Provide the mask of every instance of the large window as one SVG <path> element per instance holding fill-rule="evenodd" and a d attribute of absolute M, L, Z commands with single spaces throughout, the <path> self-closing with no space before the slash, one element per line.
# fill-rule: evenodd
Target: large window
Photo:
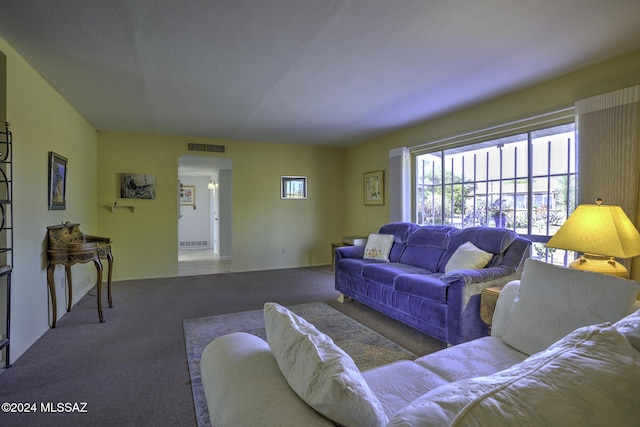
<path fill-rule="evenodd" d="M 576 154 L 574 123 L 572 123 L 496 139 L 462 147 L 416 155 L 416 221 L 421 224 L 448 225 L 460 228 L 475 226 L 489 226 L 510 228 L 534 242 L 532 255 L 553 263 L 566 265 L 568 256 L 575 256 L 572 252 L 548 249 L 544 245 L 576 207 Z"/>

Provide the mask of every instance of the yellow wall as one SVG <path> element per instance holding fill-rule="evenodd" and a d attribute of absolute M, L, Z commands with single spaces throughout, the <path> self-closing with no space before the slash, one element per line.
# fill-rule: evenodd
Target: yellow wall
<path fill-rule="evenodd" d="M 388 221 L 389 214 L 388 203 L 381 207 L 364 206 L 362 202 L 362 174 L 372 170 L 384 170 L 388 172 L 388 151 L 394 148 L 415 146 L 426 142 L 528 117 L 570 106 L 580 99 L 640 83 L 640 51 L 629 54 L 493 100 L 449 114 L 353 147 L 348 149 L 346 159 L 346 173 L 347 192 L 343 211 L 345 216 L 344 234 L 374 232 L 383 224 Z M 388 195 L 388 180 L 385 184 Z"/>
<path fill-rule="evenodd" d="M 114 241 L 114 280 L 177 276 L 177 176 L 178 158 L 185 153 L 185 137 L 97 132 L 0 37 L 0 49 L 7 57 L 7 116 L 14 134 L 14 159 L 15 259 L 12 306 L 12 360 L 20 355 L 47 329 L 49 320 L 45 244 L 46 226 L 66 221 L 78 222 L 86 233 L 111 237 Z M 388 201 L 384 206 L 363 206 L 362 173 L 378 170 L 388 171 L 388 150 L 403 146 L 410 146 L 570 105 L 576 100 L 596 94 L 640 83 L 640 55 L 639 51 L 587 69 L 346 149 L 241 141 L 202 139 L 197 141 L 227 145 L 226 157 L 233 159 L 233 195 L 232 258 L 234 271 L 241 271 L 321 265 L 330 263 L 329 243 L 347 234 L 366 234 L 375 231 L 389 219 Z M 157 196 L 156 200 L 134 200 L 135 210 L 119 209 L 114 212 L 102 206 L 129 203 L 119 198 L 119 175 L 123 172 L 156 174 Z M 67 211 L 47 211 L 47 151 L 54 151 L 68 158 Z M 303 175 L 308 177 L 309 199 L 302 201 L 282 201 L 279 196 L 280 175 Z M 77 265 L 73 267 L 76 300 L 94 283 L 95 273 L 91 265 Z M 58 314 L 64 314 L 63 277 L 60 266 L 56 271 L 59 299 Z"/>
<path fill-rule="evenodd" d="M 47 289 L 45 239 L 48 225 L 53 225 L 68 221 L 80 223 L 83 231 L 91 234 L 97 231 L 96 195 L 97 181 L 96 167 L 97 151 L 97 136 L 95 130 L 39 75 L 0 37 L 0 49 L 7 57 L 7 119 L 11 124 L 10 128 L 13 133 L 13 182 L 15 261 L 12 277 L 12 320 L 11 353 L 13 361 L 47 330 L 50 319 L 49 298 Z M 69 159 L 66 192 L 67 210 L 49 211 L 47 196 L 48 151 L 53 151 Z M 95 269 L 92 265 L 84 264 L 72 266 L 74 285 L 74 302 L 83 296 L 95 283 Z M 55 271 L 58 299 L 58 318 L 67 311 L 64 288 L 64 269 L 59 265 Z"/>
<path fill-rule="evenodd" d="M 119 133 L 98 132 L 98 203 L 101 207 L 98 211 L 99 234 L 110 237 L 114 242 L 114 280 L 177 276 L 177 211 L 178 158 L 185 154 L 186 141 L 226 145 L 226 152 L 223 156 L 232 159 L 233 166 L 232 227 L 232 271 L 243 271 L 324 265 L 330 263 L 330 243 L 341 237 L 344 196 L 344 149 L 274 143 Z M 152 200 L 119 199 L 119 174 L 124 172 L 152 174 L 156 176 L 156 198 Z M 308 200 L 280 200 L 280 175 L 299 175 L 308 177 Z M 136 205 L 135 212 L 125 209 L 118 209 L 114 212 L 103 206 L 112 205 L 116 200 L 119 205 Z"/>

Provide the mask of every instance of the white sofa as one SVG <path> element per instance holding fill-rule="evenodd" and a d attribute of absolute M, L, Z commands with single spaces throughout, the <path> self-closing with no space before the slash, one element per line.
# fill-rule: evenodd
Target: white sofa
<path fill-rule="evenodd" d="M 281 306 L 271 303 L 265 305 L 266 341 L 246 333 L 229 334 L 212 341 L 202 353 L 201 373 L 212 426 L 424 426 L 465 425 L 640 426 L 640 311 L 634 303 L 640 287 L 635 281 L 558 267 L 527 259 L 521 280 L 508 283 L 498 298 L 491 335 L 461 344 L 409 361 L 401 361 L 359 373 L 352 360 L 328 338 L 303 319 Z"/>

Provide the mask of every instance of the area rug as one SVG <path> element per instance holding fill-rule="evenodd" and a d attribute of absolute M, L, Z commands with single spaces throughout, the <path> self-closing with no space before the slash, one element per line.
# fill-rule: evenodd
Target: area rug
<path fill-rule="evenodd" d="M 288 308 L 308 321 L 333 339 L 335 343 L 351 356 L 361 371 L 403 359 L 415 359 L 415 355 L 397 344 L 324 303 L 309 303 L 290 306 Z M 234 332 L 247 332 L 265 339 L 266 335 L 262 310 L 249 311 L 187 320 L 183 321 L 186 350 L 191 379 L 194 402 L 198 426 L 209 427 L 210 423 L 200 372 L 200 356 L 207 344 L 217 337 Z"/>

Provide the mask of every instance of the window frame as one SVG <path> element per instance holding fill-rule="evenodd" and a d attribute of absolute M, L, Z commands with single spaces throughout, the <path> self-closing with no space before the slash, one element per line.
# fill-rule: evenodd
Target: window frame
<path fill-rule="evenodd" d="M 449 140 L 442 144 L 428 144 L 412 149 L 412 215 L 415 223 L 425 223 L 418 208 L 422 197 L 419 193 L 419 188 L 425 188 L 425 184 L 420 184 L 418 175 L 421 171 L 418 161 L 422 155 L 429 154 L 440 160 L 440 166 L 432 173 L 440 174 L 438 183 L 435 179 L 427 186 L 440 187 L 440 223 L 460 228 L 477 225 L 490 225 L 488 206 L 489 202 L 488 189 L 485 196 L 484 214 L 480 224 L 474 223 L 478 214 L 477 197 L 475 193 L 479 183 L 487 185 L 491 182 L 499 186 L 498 199 L 503 201 L 503 188 L 506 181 L 512 181 L 513 218 L 511 226 L 507 227 L 533 242 L 532 255 L 553 263 L 565 265 L 575 258 L 575 253 L 548 249 L 544 245 L 577 206 L 577 183 L 579 171 L 577 153 L 576 123 L 573 114 L 566 116 L 564 121 L 553 123 L 543 121 L 526 129 L 514 128 L 512 133 L 502 132 L 498 138 L 489 136 L 482 140 L 476 137 L 470 138 L 467 144 L 451 144 Z M 464 162 L 459 180 L 454 179 L 455 168 L 451 166 L 451 179 L 448 183 L 446 163 L 454 152 L 463 153 L 486 147 L 498 147 L 499 141 L 516 139 L 518 135 L 526 137 L 527 163 L 524 179 L 517 167 L 517 152 L 514 156 L 514 170 L 510 177 L 506 178 L 502 174 L 505 167 L 502 157 L 502 147 L 500 151 L 499 176 L 490 178 L 488 165 L 485 179 L 477 179 L 477 164 L 472 165 L 474 176 L 470 181 L 465 175 Z M 561 131 L 549 135 L 561 135 L 567 132 L 573 132 L 566 145 L 567 152 L 563 155 L 566 159 L 565 171 L 561 172 L 554 171 L 551 166 L 552 156 L 551 140 L 547 141 L 546 174 L 537 173 L 533 168 L 534 154 L 534 143 L 539 143 L 540 134 L 554 129 Z M 554 180 L 566 180 L 561 184 L 566 186 L 559 223 L 558 218 L 552 219 L 552 208 L 556 209 L 547 202 L 546 214 L 539 214 L 535 207 L 534 199 L 538 197 L 550 200 L 552 195 L 551 187 Z M 460 195 L 462 206 L 461 220 L 455 221 L 453 208 L 447 209 L 446 203 L 453 203 L 454 186 Z M 469 185 L 474 193 L 472 198 L 473 208 L 469 211 L 474 220 L 471 224 L 465 220 L 465 192 Z M 519 209 L 517 205 L 522 196 L 517 190 L 518 180 L 526 180 L 527 189 L 524 197 L 525 209 Z M 535 182 L 546 179 L 546 194 L 534 192 L 533 187 Z M 526 230 L 516 227 L 516 220 L 518 212 L 524 213 L 526 220 Z M 544 220 L 543 232 L 533 231 L 534 215 Z M 422 194 L 435 194 L 432 190 Z M 550 227 L 550 221 L 554 221 L 554 226 Z M 432 211 L 438 208 L 434 203 Z M 502 215 L 502 205 L 499 213 Z M 447 218 L 448 209 L 450 213 Z"/>

